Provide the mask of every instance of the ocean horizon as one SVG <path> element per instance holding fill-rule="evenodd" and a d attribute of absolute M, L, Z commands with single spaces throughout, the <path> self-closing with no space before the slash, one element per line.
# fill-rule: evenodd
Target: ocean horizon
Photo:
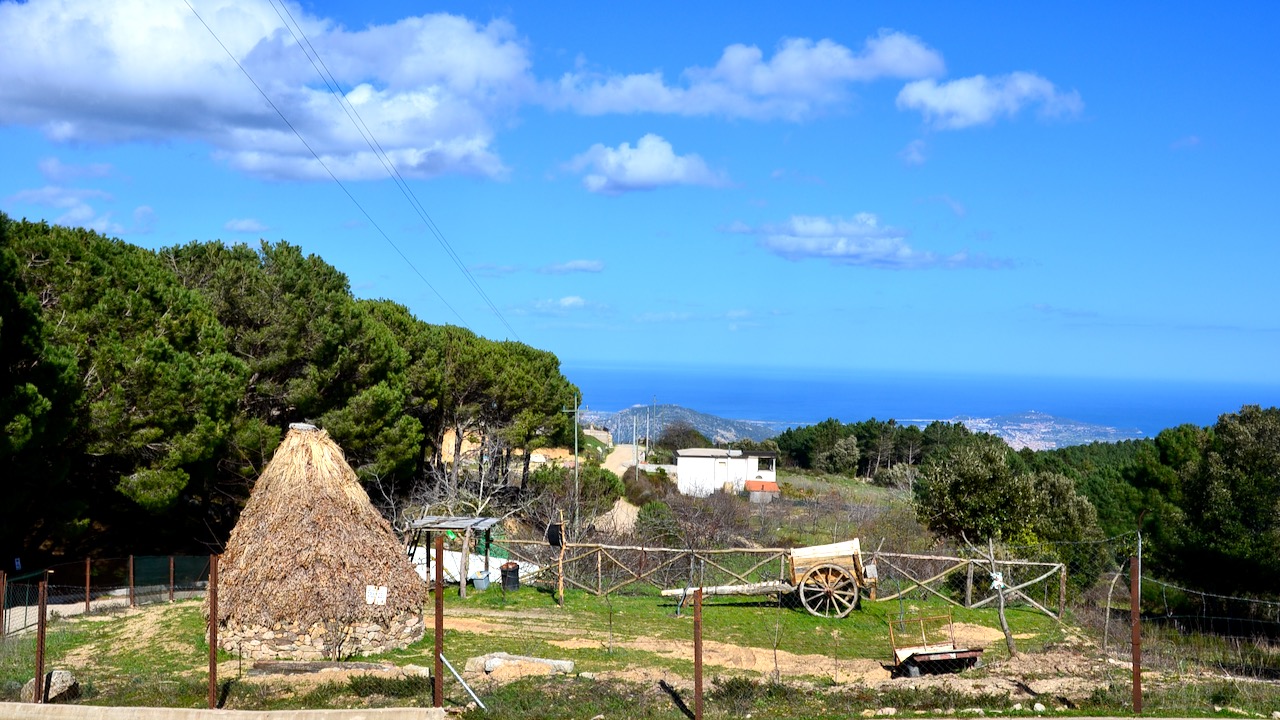
<path fill-rule="evenodd" d="M 564 374 L 582 390 L 582 404 L 592 411 L 613 412 L 637 405 L 672 404 L 724 418 L 805 425 L 833 417 L 845 422 L 874 418 L 906 421 L 999 416 L 1031 411 L 1153 436 L 1163 429 L 1187 423 L 1211 426 L 1221 414 L 1235 412 L 1245 405 L 1280 406 L 1280 384 L 1161 380 L 1100 379 L 917 373 L 861 370 L 851 371 L 751 368 L 659 367 L 644 368 L 564 364 Z"/>

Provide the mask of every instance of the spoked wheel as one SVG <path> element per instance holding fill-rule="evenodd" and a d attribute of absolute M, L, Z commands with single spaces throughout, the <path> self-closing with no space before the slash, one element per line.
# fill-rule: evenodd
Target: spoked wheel
<path fill-rule="evenodd" d="M 822 564 L 809 569 L 800 580 L 799 591 L 801 602 L 810 614 L 820 617 L 843 618 L 859 605 L 859 592 L 854 577 L 841 566 L 832 564 Z"/>

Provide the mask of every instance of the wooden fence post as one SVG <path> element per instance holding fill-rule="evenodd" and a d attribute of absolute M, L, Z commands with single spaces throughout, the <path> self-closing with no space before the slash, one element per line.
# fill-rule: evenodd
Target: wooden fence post
<path fill-rule="evenodd" d="M 0 639 L 5 635 L 6 625 L 7 595 L 7 575 L 4 571 L 0 571 Z"/>
<path fill-rule="evenodd" d="M 131 553 L 128 558 L 128 597 L 130 607 L 136 607 L 135 597 L 134 574 L 134 557 Z"/>
<path fill-rule="evenodd" d="M 34 692 L 34 702 L 39 703 L 45 703 L 45 655 L 46 633 L 47 585 L 47 581 L 41 580 L 38 586 L 38 607 L 36 653 L 36 666 Z"/>
<path fill-rule="evenodd" d="M 968 562 L 967 572 L 965 602 L 965 607 L 968 608 L 972 606 L 973 580 L 973 567 L 974 563 L 972 559 Z"/>
<path fill-rule="evenodd" d="M 169 601 L 170 603 L 174 602 L 175 596 L 175 587 L 174 556 L 170 555 L 169 558 Z"/>
<path fill-rule="evenodd" d="M 1132 653 L 1132 693 L 1133 713 L 1142 714 L 1141 661 L 1140 600 L 1140 568 L 1138 556 L 1132 556 L 1131 561 L 1131 631 Z"/>
<path fill-rule="evenodd" d="M 87 557 L 85 559 L 85 613 L 88 614 L 91 609 L 91 559 Z"/>
<path fill-rule="evenodd" d="M 703 661 L 702 624 L 702 605 L 703 591 L 700 586 L 694 593 L 694 720 L 702 720 L 703 716 Z"/>
<path fill-rule="evenodd" d="M 208 665 L 208 709 L 217 709 L 217 683 L 218 613 L 218 566 L 219 556 L 215 554 L 210 554 L 210 573 L 208 585 L 209 608 L 208 629 L 209 646 Z"/>
<path fill-rule="evenodd" d="M 1065 614 L 1067 587 L 1067 569 L 1065 564 L 1062 564 L 1060 570 L 1059 597 L 1058 609 L 1059 619 L 1064 618 Z"/>

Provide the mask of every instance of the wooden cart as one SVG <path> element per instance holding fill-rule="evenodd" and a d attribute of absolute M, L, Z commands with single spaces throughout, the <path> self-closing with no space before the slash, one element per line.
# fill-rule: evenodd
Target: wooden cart
<path fill-rule="evenodd" d="M 789 575 L 782 580 L 740 585 L 701 587 L 704 596 L 719 595 L 763 595 L 796 593 L 802 604 L 810 614 L 821 617 L 844 617 L 860 605 L 862 590 L 866 590 L 874 600 L 877 578 L 875 564 L 863 564 L 858 538 L 831 544 L 790 549 L 787 554 Z M 680 596 L 692 593 L 699 588 L 663 589 L 663 596 Z"/>
<path fill-rule="evenodd" d="M 894 620 L 890 622 L 890 641 L 896 676 L 918 677 L 923 673 L 956 672 L 973 667 L 983 652 L 983 647 L 959 647 L 956 643 L 951 615 Z"/>

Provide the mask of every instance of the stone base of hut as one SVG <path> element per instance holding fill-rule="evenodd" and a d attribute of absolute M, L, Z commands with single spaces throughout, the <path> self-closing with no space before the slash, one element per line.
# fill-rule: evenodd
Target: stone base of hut
<path fill-rule="evenodd" d="M 317 660 L 370 655 L 402 648 L 422 638 L 426 629 L 419 615 L 403 615 L 396 618 L 386 627 L 374 622 L 358 622 L 345 625 L 337 623 L 317 623 L 305 629 L 298 623 L 277 623 L 270 627 L 255 625 L 236 628 L 225 626 L 219 628 L 218 638 L 220 647 L 226 651 L 257 660 Z"/>

